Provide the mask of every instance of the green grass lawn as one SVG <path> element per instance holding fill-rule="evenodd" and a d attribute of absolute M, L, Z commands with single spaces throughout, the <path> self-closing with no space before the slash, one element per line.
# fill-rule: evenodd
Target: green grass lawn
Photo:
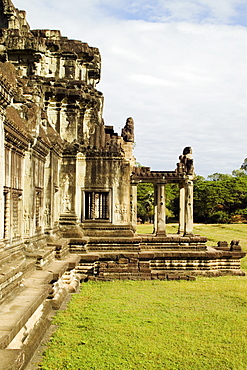
<path fill-rule="evenodd" d="M 200 277 L 195 281 L 130 281 L 90 282 L 82 284 L 81 292 L 73 296 L 66 310 L 58 312 L 53 323 L 59 328 L 49 343 L 42 362 L 39 368 L 45 370 L 86 370 L 90 369 L 105 370 L 220 370 L 247 370 L 247 277 L 229 277 L 208 278 Z M 195 225 L 195 232 L 209 237 L 209 242 L 214 244 L 218 240 L 240 239 L 245 251 L 247 239 L 246 233 L 247 225 Z"/>

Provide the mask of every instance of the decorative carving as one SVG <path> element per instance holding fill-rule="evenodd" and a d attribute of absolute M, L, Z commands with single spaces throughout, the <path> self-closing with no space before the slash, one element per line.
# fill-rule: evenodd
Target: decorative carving
<path fill-rule="evenodd" d="M 238 240 L 232 240 L 230 244 L 230 251 L 241 251 L 241 247 L 239 243 L 241 242 Z"/>
<path fill-rule="evenodd" d="M 66 142 L 64 146 L 64 149 L 63 154 L 76 156 L 76 155 L 80 150 L 80 145 L 75 139 L 72 143 Z"/>
<path fill-rule="evenodd" d="M 179 157 L 180 161 L 177 166 L 177 172 L 180 174 L 192 175 L 194 174 L 194 170 L 192 154 L 192 149 L 191 147 L 187 147 L 183 149 L 183 154 Z"/>
<path fill-rule="evenodd" d="M 123 222 L 127 220 L 127 218 L 128 208 L 126 204 L 121 204 L 117 203 L 116 205 L 115 203 L 115 217 L 117 222 Z"/>
<path fill-rule="evenodd" d="M 132 117 L 128 117 L 130 118 L 127 118 L 126 123 L 123 129 L 122 130 L 122 136 L 124 140 L 124 141 L 129 142 L 134 142 L 134 121 Z"/>
<path fill-rule="evenodd" d="M 30 216 L 26 208 L 24 211 L 23 217 L 24 223 L 24 234 L 27 235 L 29 233 L 30 229 Z"/>
<path fill-rule="evenodd" d="M 71 211 L 71 207 L 72 199 L 70 191 L 70 182 L 71 180 L 69 174 L 66 174 L 65 176 L 63 188 L 64 187 L 62 202 L 62 211 L 66 213 Z"/>
<path fill-rule="evenodd" d="M 50 225 L 51 217 L 50 206 L 47 202 L 44 213 L 44 221 L 45 227 L 51 226 Z"/>

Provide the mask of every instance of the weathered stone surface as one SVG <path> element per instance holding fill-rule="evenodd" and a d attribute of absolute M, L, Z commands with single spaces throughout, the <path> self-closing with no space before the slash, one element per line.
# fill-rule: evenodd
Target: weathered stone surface
<path fill-rule="evenodd" d="M 10 350 L 6 349 L 4 350 L 0 350 L 0 360 L 1 358 L 0 365 L 0 370 L 17 370 L 22 369 L 24 364 L 25 364 L 25 356 L 24 351 L 20 350 Z"/>
<path fill-rule="evenodd" d="M 5 175 L 0 176 L 0 314 L 0 366 L 6 370 L 24 368 L 49 324 L 48 316 L 52 307 L 57 310 L 68 293 L 77 291 L 80 281 L 91 280 L 134 279 L 192 279 L 198 275 L 215 276 L 227 274 L 241 275 L 240 260 L 244 255 L 238 241 L 233 241 L 229 247 L 223 242 L 213 249 L 206 246 L 207 239 L 193 234 L 193 189 L 194 171 L 191 147 L 185 148 L 174 171 L 152 171 L 147 167 L 135 167 L 135 159 L 132 153 L 134 138 L 134 120 L 129 116 L 120 134 L 116 133 L 113 127 L 105 125 L 102 115 L 104 96 L 96 88 L 101 72 L 101 57 L 98 49 L 80 41 L 67 39 L 57 30 L 31 30 L 24 11 L 16 9 L 11 0 L 0 0 L 0 173 Z M 154 184 L 155 194 L 155 231 L 152 236 L 136 236 L 137 208 L 137 186 L 139 182 L 150 182 Z M 167 183 L 178 183 L 180 191 L 180 210 L 178 235 L 166 235 L 165 188 Z"/>
<path fill-rule="evenodd" d="M 13 339 L 26 323 L 27 321 L 42 303 L 48 295 L 50 287 L 48 286 L 41 286 L 34 288 L 23 288 L 22 291 L 6 303 L 1 305 L 0 328 L 0 349 L 6 348 Z"/>

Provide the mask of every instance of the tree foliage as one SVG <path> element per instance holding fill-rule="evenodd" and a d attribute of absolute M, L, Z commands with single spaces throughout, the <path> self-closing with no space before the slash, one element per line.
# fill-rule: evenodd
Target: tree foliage
<path fill-rule="evenodd" d="M 166 187 L 166 212 L 168 222 L 169 220 L 178 219 L 179 215 L 179 191 L 178 184 L 167 184 Z"/>
<path fill-rule="evenodd" d="M 154 211 L 154 189 L 153 184 L 149 183 L 139 183 L 137 189 L 137 218 L 141 220 L 142 222 L 143 223 L 148 221 L 152 222 L 153 221 Z"/>
<path fill-rule="evenodd" d="M 198 177 L 195 182 L 194 189 L 194 218 L 195 222 L 216 223 L 229 223 L 233 219 L 235 215 L 247 215 L 247 175 L 241 170 L 236 170 L 231 174 L 214 174 L 208 177 L 208 180 Z"/>
<path fill-rule="evenodd" d="M 152 223 L 154 216 L 154 188 L 153 184 L 149 183 L 139 183 L 137 190 L 137 216 L 143 223 L 148 221 Z M 178 218 L 179 206 L 179 199 L 178 188 L 177 184 L 166 184 L 166 215 L 168 219 Z"/>

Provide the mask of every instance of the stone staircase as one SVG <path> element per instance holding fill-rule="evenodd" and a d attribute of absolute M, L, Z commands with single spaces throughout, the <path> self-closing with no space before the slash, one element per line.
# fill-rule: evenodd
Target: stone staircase
<path fill-rule="evenodd" d="M 14 291 L 18 289 L 23 279 L 27 276 L 33 271 L 35 270 L 36 259 L 32 258 L 26 259 L 22 252 L 18 250 L 11 253 L 11 254 L 4 251 L 0 252 L 0 305 L 10 294 L 12 295 Z"/>
<path fill-rule="evenodd" d="M 40 249 L 27 252 L 27 257 L 22 253 L 20 248 L 12 254 L 4 251 L 0 251 L 0 313 L 0 370 L 21 370 L 25 369 L 49 327 L 55 310 L 59 309 L 66 296 L 70 293 L 75 293 L 78 289 L 81 277 L 80 272 L 76 273 L 76 268 L 80 260 L 80 256 L 68 254 L 68 247 L 65 239 L 54 243 L 50 242 L 47 245 L 43 244 Z"/>

